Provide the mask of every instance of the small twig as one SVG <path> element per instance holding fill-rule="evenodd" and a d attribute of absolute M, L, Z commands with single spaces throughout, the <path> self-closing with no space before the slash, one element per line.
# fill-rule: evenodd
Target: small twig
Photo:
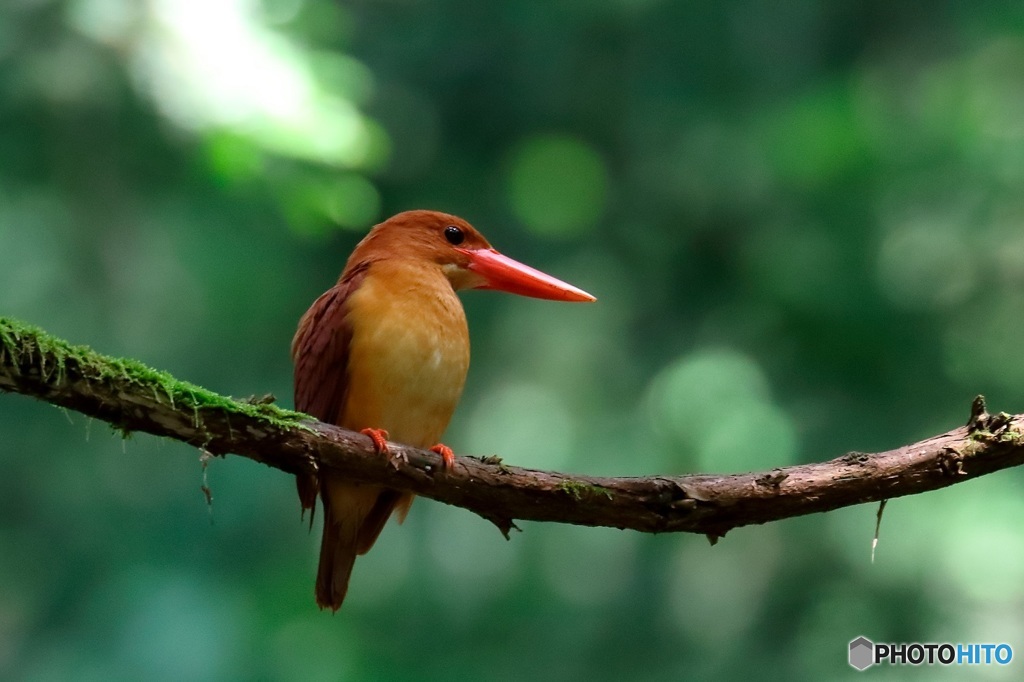
<path fill-rule="evenodd" d="M 200 488 L 205 498 L 208 508 L 211 526 L 213 523 L 213 498 L 212 491 L 208 483 L 208 471 L 209 463 L 216 456 L 203 448 L 199 448 L 201 453 L 199 460 L 201 464 L 202 474 L 202 483 Z"/>
<path fill-rule="evenodd" d="M 876 549 L 879 538 L 880 526 L 884 510 L 888 500 L 884 499 L 880 501 L 876 516 L 876 524 L 871 549 L 871 563 L 874 564 Z"/>

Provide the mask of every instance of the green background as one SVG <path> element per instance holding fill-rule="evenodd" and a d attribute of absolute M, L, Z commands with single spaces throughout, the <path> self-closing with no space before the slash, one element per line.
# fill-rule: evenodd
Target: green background
<path fill-rule="evenodd" d="M 446 440 L 458 453 L 499 454 L 513 464 L 603 475 L 759 470 L 898 446 L 963 424 L 975 393 L 987 394 L 992 410 L 1024 411 L 1024 7 L 1018 2 L 698 2 L 659 0 L 360 1 L 8 0 L 0 4 L 0 311 L 109 354 L 131 356 L 219 392 L 241 396 L 271 392 L 291 407 L 290 339 L 300 314 L 337 277 L 352 246 L 370 225 L 402 209 L 435 208 L 465 216 L 502 251 L 595 293 L 598 304 L 572 306 L 477 291 L 464 296 L 474 344 L 469 383 Z M 317 611 L 312 592 L 319 537 L 300 523 L 292 478 L 235 456 L 211 464 L 212 510 L 199 492 L 203 477 L 196 450 L 140 434 L 124 442 L 105 425 L 19 396 L 0 396 L 0 678 L 26 680 L 832 679 L 856 674 L 846 663 L 846 643 L 860 634 L 877 641 L 1008 642 L 1024 657 L 1024 503 L 1021 472 L 1010 471 L 888 505 L 875 563 L 869 561 L 876 507 L 864 506 L 732 532 L 714 548 L 703 538 L 523 523 L 510 542 L 473 514 L 422 499 L 356 566 L 347 603 L 337 615 Z M 956 671 L 983 679 L 1020 677 L 1018 660 L 1010 666 Z M 926 678 L 936 670 L 874 669 L 872 679 Z"/>

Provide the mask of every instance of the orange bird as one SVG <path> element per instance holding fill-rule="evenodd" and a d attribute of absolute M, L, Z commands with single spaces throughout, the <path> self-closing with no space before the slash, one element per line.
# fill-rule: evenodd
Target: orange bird
<path fill-rule="evenodd" d="M 354 249 L 336 285 L 319 297 L 302 317 L 292 344 L 296 409 L 327 422 L 368 434 L 379 452 L 387 454 L 387 439 L 419 447 L 429 447 L 442 456 L 446 469 L 454 465 L 452 450 L 438 443 L 459 400 L 469 366 L 469 342 L 466 318 L 456 291 L 470 288 L 499 290 L 531 297 L 565 301 L 595 301 L 592 295 L 498 253 L 479 232 L 461 218 L 437 212 L 420 210 L 401 213 L 374 227 Z M 302 510 L 314 510 L 318 489 L 324 506 L 323 534 L 315 592 L 318 606 L 337 610 L 344 600 L 355 558 L 369 551 L 392 512 L 403 521 L 414 495 L 384 487 L 353 482 L 324 471 L 318 476 L 300 476 L 297 481 Z"/>

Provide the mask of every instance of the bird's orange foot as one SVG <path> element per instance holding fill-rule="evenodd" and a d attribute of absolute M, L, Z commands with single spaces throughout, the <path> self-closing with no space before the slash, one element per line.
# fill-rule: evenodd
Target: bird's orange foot
<path fill-rule="evenodd" d="M 436 444 L 430 448 L 430 451 L 434 452 L 440 455 L 442 459 L 442 469 L 446 470 L 450 470 L 454 467 L 455 457 L 451 448 L 443 444 Z"/>
<path fill-rule="evenodd" d="M 388 432 L 384 429 L 366 428 L 359 432 L 369 437 L 373 443 L 374 449 L 380 454 L 387 456 L 390 463 L 397 469 L 399 460 L 408 463 L 407 455 L 403 452 L 393 453 L 387 443 L 389 436 Z"/>
<path fill-rule="evenodd" d="M 387 443 L 389 436 L 388 432 L 384 429 L 364 428 L 359 431 L 370 438 L 377 453 L 389 455 L 390 453 Z"/>

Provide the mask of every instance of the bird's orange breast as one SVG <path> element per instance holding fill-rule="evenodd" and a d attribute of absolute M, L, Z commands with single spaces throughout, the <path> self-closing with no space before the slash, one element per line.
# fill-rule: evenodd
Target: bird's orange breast
<path fill-rule="evenodd" d="M 391 440 L 425 448 L 438 442 L 449 422 L 461 395 L 469 365 L 469 336 L 462 305 L 451 286 L 438 268 L 402 261 L 381 261 L 373 264 L 364 281 L 348 302 L 348 318 L 352 331 L 348 363 L 348 391 L 340 425 L 351 429 L 378 428 L 388 430 Z"/>

